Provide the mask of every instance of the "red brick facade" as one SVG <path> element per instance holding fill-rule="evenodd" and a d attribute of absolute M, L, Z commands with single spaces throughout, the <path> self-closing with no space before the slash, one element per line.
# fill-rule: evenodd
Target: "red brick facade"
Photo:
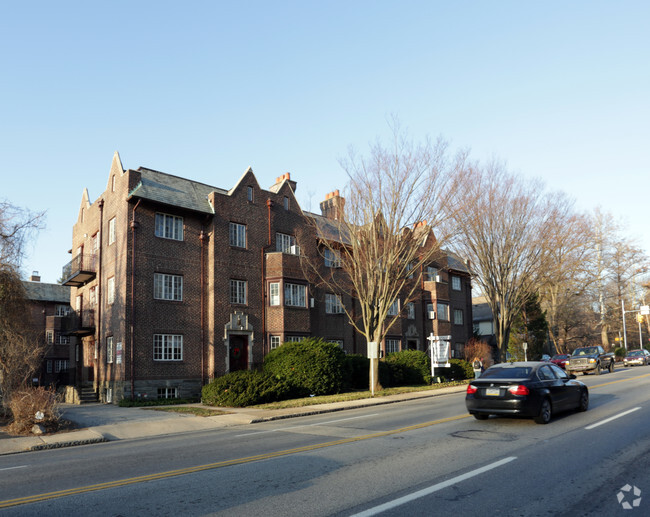
<path fill-rule="evenodd" d="M 147 169 L 124 170 L 116 152 L 105 192 L 92 204 L 84 191 L 79 217 L 73 229 L 73 267 L 64 274 L 72 288 L 70 305 L 90 320 L 78 329 L 79 346 L 73 366 L 78 384 L 94 385 L 102 400 L 115 402 L 123 397 L 198 396 L 202 385 L 231 370 L 257 368 L 271 348 L 288 340 L 314 336 L 341 343 L 347 353 L 366 353 L 366 342 L 353 331 L 344 314 L 327 314 L 325 298 L 328 293 L 308 282 L 296 246 L 308 243 L 309 227 L 295 197 L 296 183 L 285 173 L 269 190 L 261 189 L 251 169 L 228 191 Z M 472 336 L 470 274 L 462 267 L 449 271 L 442 263 L 439 281 L 425 282 L 411 319 L 405 315 L 389 337 L 402 348 L 427 349 L 426 336 L 431 334 L 452 335 L 459 347 Z M 450 306 L 450 319 L 455 309 L 464 311 L 464 324 L 428 319 L 427 304 L 444 303 Z M 324 214 L 335 217 L 343 200 L 334 192 L 325 203 Z M 450 275 L 460 278 L 460 291 L 447 289 Z M 84 263 L 74 259 L 82 252 Z M 342 299 L 349 308 L 352 300 Z"/>

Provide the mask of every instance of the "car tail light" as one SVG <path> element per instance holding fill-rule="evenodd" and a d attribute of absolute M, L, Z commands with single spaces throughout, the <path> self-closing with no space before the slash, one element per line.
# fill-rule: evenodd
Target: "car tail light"
<path fill-rule="evenodd" d="M 519 385 L 515 387 L 511 387 L 507 390 L 512 394 L 518 396 L 522 396 L 529 395 L 530 391 L 529 390 L 526 386 L 522 385 Z"/>
<path fill-rule="evenodd" d="M 478 388 L 470 384 L 469 384 L 467 388 L 467 394 L 475 394 L 478 390 Z"/>

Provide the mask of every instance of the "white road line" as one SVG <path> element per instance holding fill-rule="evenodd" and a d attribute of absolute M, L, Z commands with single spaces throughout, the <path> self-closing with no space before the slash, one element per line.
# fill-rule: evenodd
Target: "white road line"
<path fill-rule="evenodd" d="M 587 430 L 590 430 L 599 426 L 605 424 L 622 417 L 626 415 L 641 409 L 641 407 L 637 407 L 635 408 L 634 408 L 614 416 L 599 422 L 593 424 L 584 428 Z"/>
<path fill-rule="evenodd" d="M 380 414 L 372 414 L 366 415 L 346 418 L 335 420 L 329 421 L 290 427 L 280 429 L 276 429 L 243 434 L 237 435 L 234 437 L 242 437 L 284 431 L 302 428 L 316 426 L 321 426 L 347 421 L 366 418 L 376 416 Z"/>
<path fill-rule="evenodd" d="M 376 515 L 380 513 L 397 507 L 415 500 L 432 494 L 443 489 L 461 482 L 506 464 L 516 459 L 516 457 L 509 457 L 467 473 L 429 487 L 381 505 L 366 510 L 351 517 L 368 517 Z"/>
<path fill-rule="evenodd" d="M 2 468 L 0 468 L 0 471 L 10 470 L 23 468 L 27 468 L 29 466 L 27 465 L 23 465 L 21 466 L 17 466 Z"/>

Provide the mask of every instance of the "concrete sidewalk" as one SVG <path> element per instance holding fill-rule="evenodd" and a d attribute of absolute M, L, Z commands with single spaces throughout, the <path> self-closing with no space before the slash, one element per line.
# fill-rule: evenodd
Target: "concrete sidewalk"
<path fill-rule="evenodd" d="M 0 455 L 118 440 L 134 439 L 198 431 L 214 430 L 235 426 L 364 407 L 382 405 L 466 391 L 466 385 L 452 387 L 366 399 L 283 409 L 229 408 L 211 408 L 225 412 L 216 416 L 204 417 L 156 410 L 149 408 L 124 408 L 106 404 L 62 405 L 62 418 L 73 422 L 80 428 L 74 431 L 38 436 L 14 437 L 0 434 Z"/>

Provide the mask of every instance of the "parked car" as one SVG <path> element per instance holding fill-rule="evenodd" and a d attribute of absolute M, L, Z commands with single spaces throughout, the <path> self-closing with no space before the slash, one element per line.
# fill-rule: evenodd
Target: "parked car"
<path fill-rule="evenodd" d="M 627 353 L 623 360 L 625 367 L 633 365 L 646 365 L 650 364 L 650 351 L 643 349 L 637 350 L 632 350 Z"/>
<path fill-rule="evenodd" d="M 570 356 L 567 354 L 555 354 L 550 360 L 550 362 L 564 369 L 566 364 L 568 361 Z"/>
<path fill-rule="evenodd" d="M 532 417 L 538 424 L 547 424 L 551 419 L 553 414 L 568 410 L 587 411 L 589 403 L 589 395 L 587 386 L 552 363 L 542 362 L 517 362 L 513 363 L 502 363 L 491 366 L 477 379 L 471 380 L 466 392 L 466 408 L 477 420 L 485 420 L 491 415 L 498 415 Z"/>

